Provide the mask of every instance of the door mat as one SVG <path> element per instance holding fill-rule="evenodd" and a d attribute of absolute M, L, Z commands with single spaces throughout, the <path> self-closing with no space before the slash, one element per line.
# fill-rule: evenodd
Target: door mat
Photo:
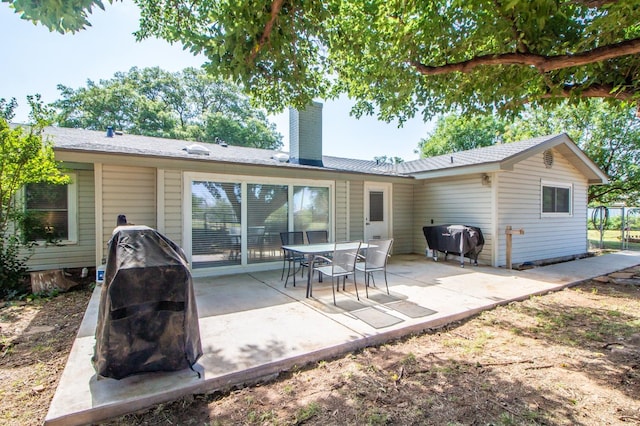
<path fill-rule="evenodd" d="M 392 315 L 386 313 L 371 307 L 357 311 L 350 312 L 353 315 L 366 323 L 375 328 L 383 328 L 388 327 L 404 321 L 402 319 Z"/>
<path fill-rule="evenodd" d="M 387 293 L 372 292 L 370 291 L 369 295 L 369 299 L 377 303 L 383 304 L 387 304 L 387 303 L 400 301 L 401 299 L 398 298 L 390 295 L 385 294 Z"/>
<path fill-rule="evenodd" d="M 384 304 L 385 306 L 411 318 L 417 318 L 432 315 L 438 312 L 419 305 L 409 301 L 403 300 Z"/>
<path fill-rule="evenodd" d="M 345 311 L 351 312 L 353 311 L 357 311 L 367 307 L 367 305 L 354 300 L 344 299 L 337 299 L 337 307 Z"/>

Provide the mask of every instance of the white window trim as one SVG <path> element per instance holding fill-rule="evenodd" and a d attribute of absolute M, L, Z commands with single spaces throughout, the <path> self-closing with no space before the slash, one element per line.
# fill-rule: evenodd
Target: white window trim
<path fill-rule="evenodd" d="M 75 173 L 65 173 L 70 179 L 70 183 L 66 185 L 67 191 L 67 195 L 68 229 L 68 239 L 57 241 L 56 244 L 63 245 L 77 244 L 78 240 L 78 199 L 77 176 Z M 22 188 L 22 192 L 23 208 L 26 208 L 26 203 L 24 202 L 26 194 L 24 188 Z M 45 244 L 45 240 L 38 240 L 35 242 L 39 245 Z"/>
<path fill-rule="evenodd" d="M 329 222 L 330 238 L 333 238 L 333 231 L 335 220 L 335 181 L 327 180 L 298 179 L 270 177 L 266 178 L 257 176 L 220 174 L 197 172 L 183 172 L 183 233 L 182 238 L 184 251 L 191 265 L 192 261 L 191 246 L 192 248 L 191 227 L 192 210 L 191 197 L 191 186 L 193 181 L 206 181 L 240 183 L 242 187 L 243 201 L 242 205 L 243 213 L 242 224 L 246 227 L 246 184 L 289 185 L 289 198 L 292 200 L 294 186 L 313 186 L 329 188 Z M 244 255 L 239 265 L 222 266 L 198 269 L 198 274 L 209 274 L 214 271 L 218 272 L 243 268 L 263 268 L 265 264 L 247 264 Z M 289 226 L 293 227 L 293 218 L 289 217 Z M 246 232 L 242 232 L 244 238 L 246 238 Z M 273 263 L 281 264 L 281 260 Z M 292 215 L 292 209 L 288 214 Z"/>
<path fill-rule="evenodd" d="M 547 181 L 541 180 L 540 187 L 540 213 L 542 218 L 551 218 L 572 217 L 574 208 L 573 204 L 574 202 L 574 186 L 572 183 L 553 181 Z M 543 212 L 544 204 L 544 197 L 543 195 L 544 187 L 563 188 L 569 190 L 569 212 Z"/>

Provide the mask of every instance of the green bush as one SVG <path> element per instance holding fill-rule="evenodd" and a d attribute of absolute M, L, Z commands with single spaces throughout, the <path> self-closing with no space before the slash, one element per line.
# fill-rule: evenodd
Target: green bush
<path fill-rule="evenodd" d="M 27 257 L 21 256 L 19 251 L 20 245 L 17 237 L 10 237 L 0 242 L 0 284 L 0 298 L 7 299 L 13 299 L 27 291 L 26 278 L 28 269 L 26 263 Z"/>

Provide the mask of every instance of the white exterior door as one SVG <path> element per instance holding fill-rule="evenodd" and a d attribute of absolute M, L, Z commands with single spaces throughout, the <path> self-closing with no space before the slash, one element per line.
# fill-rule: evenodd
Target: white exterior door
<path fill-rule="evenodd" d="M 391 191 L 391 185 L 383 183 L 369 183 L 364 185 L 365 193 L 364 197 L 365 203 L 364 209 L 365 237 L 365 241 L 372 239 L 382 239 L 390 237 L 391 221 L 390 207 Z"/>

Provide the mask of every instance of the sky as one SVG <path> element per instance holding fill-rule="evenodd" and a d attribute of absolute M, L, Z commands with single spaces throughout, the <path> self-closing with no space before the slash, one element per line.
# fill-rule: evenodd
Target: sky
<path fill-rule="evenodd" d="M 187 67 L 200 67 L 206 60 L 203 56 L 196 57 L 178 45 L 155 39 L 136 42 L 132 33 L 138 29 L 139 14 L 136 6 L 129 0 L 112 4 L 105 3 L 105 11 L 96 8 L 89 18 L 92 26 L 80 33 L 63 35 L 50 31 L 46 28 L 21 19 L 6 3 L 0 3 L 0 38 L 4 40 L 0 65 L 0 98 L 10 99 L 14 96 L 19 104 L 14 122 L 27 122 L 28 116 L 27 95 L 40 94 L 46 104 L 59 98 L 58 83 L 76 89 L 86 86 L 88 80 L 110 79 L 118 71 L 125 72 L 135 66 L 140 68 L 157 66 L 169 72 L 179 71 Z M 333 101 L 317 100 L 323 103 L 323 155 L 373 160 L 377 156 L 401 157 L 406 161 L 419 158 L 415 151 L 419 143 L 433 128 L 433 124 L 417 119 L 407 121 L 401 129 L 394 123 L 380 122 L 375 117 L 353 118 L 349 114 L 352 104 L 346 97 Z M 288 123 L 289 113 L 284 113 L 269 117 L 284 138 L 284 151 L 288 150 L 289 138 Z"/>

